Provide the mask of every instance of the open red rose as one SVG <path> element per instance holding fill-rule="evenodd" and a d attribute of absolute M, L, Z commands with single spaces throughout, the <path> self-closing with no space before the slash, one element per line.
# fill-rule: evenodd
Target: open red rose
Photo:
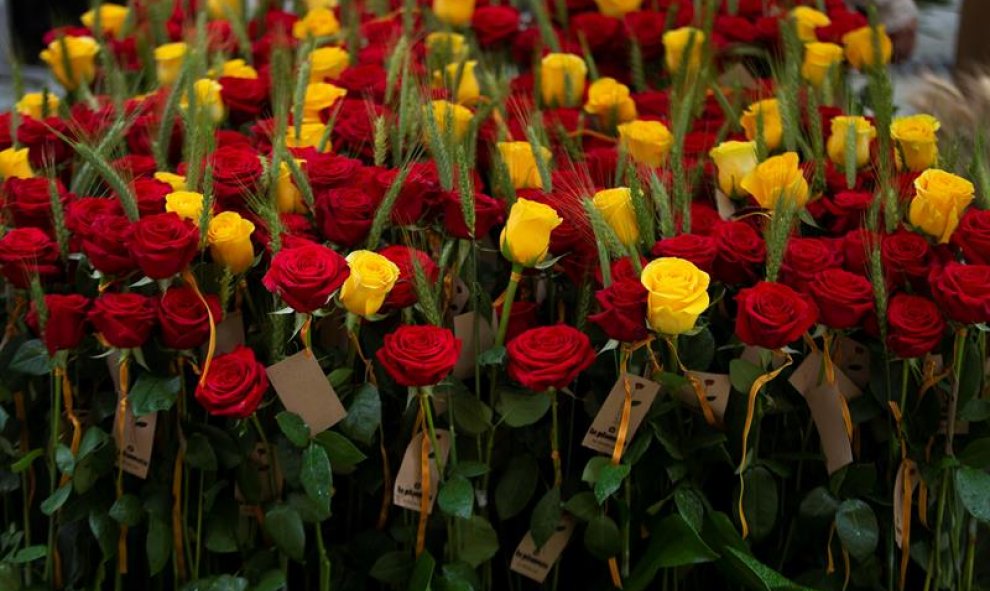
<path fill-rule="evenodd" d="M 818 313 L 813 303 L 803 296 L 784 284 L 767 282 L 760 282 L 752 287 L 742 289 L 736 297 L 737 305 L 735 332 L 745 344 L 770 349 L 779 349 L 796 340 L 816 323 Z"/>
<path fill-rule="evenodd" d="M 82 295 L 76 294 L 63 295 L 59 294 L 45 294 L 44 299 L 47 316 L 43 335 L 39 335 L 53 357 L 57 351 L 73 349 L 79 345 L 85 336 L 87 311 L 90 305 L 90 300 Z M 25 321 L 36 334 L 40 332 L 37 309 L 33 300 Z"/>
<path fill-rule="evenodd" d="M 377 104 L 368 104 L 365 100 L 344 98 L 341 102 L 341 107 L 334 125 L 333 131 L 335 151 L 358 151 L 359 155 L 369 159 L 374 156 L 374 122 L 377 117 L 386 115 L 386 110 Z M 366 89 L 360 87 L 353 92 L 353 96 L 361 96 L 365 94 Z M 355 68 L 348 68 L 343 75 L 350 73 Z"/>
<path fill-rule="evenodd" d="M 719 224 L 714 228 L 713 235 L 716 240 L 717 252 L 712 268 L 714 277 L 719 281 L 731 284 L 749 284 L 756 280 L 759 267 L 764 263 L 766 254 L 764 240 L 751 226 L 743 221 L 732 221 Z"/>
<path fill-rule="evenodd" d="M 256 358 L 252 349 L 243 346 L 239 346 L 231 352 L 214 358 L 205 380 L 198 385 L 194 396 L 210 415 L 235 418 L 246 418 L 254 413 L 268 388 L 269 383 L 264 367 Z"/>
<path fill-rule="evenodd" d="M 145 217 L 134 223 L 127 243 L 137 264 L 145 275 L 153 279 L 164 279 L 174 276 L 187 267 L 199 250 L 199 230 L 191 221 L 184 219 L 177 214 L 169 212 Z"/>
<path fill-rule="evenodd" d="M 960 249 L 967 262 L 978 264 L 990 264 L 990 210 L 983 210 L 969 207 L 962 217 L 958 226 L 952 236 L 952 243 Z"/>
<path fill-rule="evenodd" d="M 68 143 L 55 134 L 56 131 L 71 140 L 74 136 L 66 121 L 56 117 L 49 117 L 42 121 L 26 115 L 17 130 L 17 138 L 22 147 L 29 147 L 29 161 L 33 170 L 42 170 L 51 165 L 59 165 L 71 158 L 74 153 Z"/>
<path fill-rule="evenodd" d="M 500 224 L 505 221 L 505 205 L 502 201 L 481 193 L 475 193 L 474 200 L 475 214 L 474 237 L 479 239 L 487 235 L 493 226 Z M 455 192 L 445 192 L 443 224 L 446 231 L 453 237 L 470 240 L 471 236 L 464 217 L 460 196 Z"/>
<path fill-rule="evenodd" d="M 148 216 L 165 212 L 165 206 L 166 196 L 173 191 L 172 186 L 165 182 L 154 178 L 145 177 L 136 179 L 133 181 L 133 192 L 136 199 L 139 212 L 141 216 Z"/>
<path fill-rule="evenodd" d="M 417 326 L 405 325 L 385 336 L 383 345 L 376 353 L 376 357 L 387 372 L 399 385 L 409 387 L 419 387 L 435 385 L 448 376 L 456 364 L 461 352 L 462 342 L 448 329 L 429 325 Z"/>
<path fill-rule="evenodd" d="M 552 326 L 533 328 L 522 333 L 507 344 L 508 363 L 507 370 L 510 377 L 530 390 L 540 392 L 553 388 L 560 389 L 567 386 L 576 379 L 578 375 L 594 363 L 596 355 L 587 335 L 568 325 L 561 324 Z"/>
<path fill-rule="evenodd" d="M 50 231 L 52 227 L 52 218 L 50 186 L 50 180 L 44 177 L 22 178 L 11 177 L 3 183 L 3 192 L 4 204 L 11 214 L 14 224 L 18 227 L 35 227 Z M 61 182 L 56 180 L 56 190 L 64 206 L 70 198 Z"/>
<path fill-rule="evenodd" d="M 609 338 L 624 342 L 636 342 L 647 338 L 648 334 L 646 323 L 648 292 L 639 280 L 634 278 L 627 278 L 613 283 L 608 287 L 597 292 L 595 296 L 601 308 L 601 312 L 588 316 L 588 319 L 598 325 Z"/>
<path fill-rule="evenodd" d="M 202 345 L 208 340 L 210 332 L 209 317 L 206 309 L 194 290 L 188 286 L 172 286 L 159 299 L 158 319 L 162 332 L 162 340 L 166 347 L 173 349 L 193 349 Z M 204 297 L 216 322 L 220 321 L 222 313 L 219 297 L 207 293 Z"/>
<path fill-rule="evenodd" d="M 929 270 L 929 263 L 931 256 L 931 248 L 927 239 L 919 234 L 904 229 L 900 229 L 895 232 L 882 238 L 881 247 L 881 257 L 885 278 L 889 285 L 900 286 L 907 284 L 916 285 L 926 281 Z"/>
<path fill-rule="evenodd" d="M 0 272 L 14 287 L 24 289 L 30 286 L 31 276 L 37 274 L 42 281 L 58 275 L 62 268 L 58 265 L 59 253 L 57 244 L 43 231 L 37 228 L 11 228 L 0 240 Z"/>
<path fill-rule="evenodd" d="M 906 358 L 920 357 L 930 352 L 938 346 L 942 339 L 946 328 L 946 323 L 937 305 L 927 298 L 906 294 L 896 294 L 890 300 L 887 312 L 888 331 L 887 344 L 897 357 Z"/>
<path fill-rule="evenodd" d="M 833 329 L 848 329 L 857 327 L 874 306 L 873 284 L 863 276 L 846 271 L 840 268 L 829 268 L 819 272 L 808 285 L 807 291 L 818 305 L 821 323 Z"/>
<path fill-rule="evenodd" d="M 821 270 L 839 267 L 842 262 L 842 251 L 832 239 L 795 237 L 788 240 L 780 272 L 780 282 L 807 294 L 809 285 Z"/>
<path fill-rule="evenodd" d="M 990 265 L 967 265 L 949 261 L 944 267 L 933 269 L 930 279 L 932 294 L 946 316 L 953 321 L 965 324 L 976 324 L 990 321 Z"/>
<path fill-rule="evenodd" d="M 228 108 L 231 120 L 235 125 L 253 121 L 258 118 L 267 106 L 268 100 L 268 88 L 265 78 L 259 76 L 257 79 L 226 77 L 221 77 L 218 81 L 221 86 L 221 99 Z"/>
<path fill-rule="evenodd" d="M 436 282 L 439 276 L 439 269 L 435 262 L 423 251 L 400 245 L 392 245 L 380 250 L 379 253 L 394 263 L 399 269 L 399 277 L 394 286 L 387 296 L 384 304 L 385 308 L 398 309 L 414 305 L 418 300 L 415 284 L 414 258 L 428 286 L 432 287 Z"/>
<path fill-rule="evenodd" d="M 353 247 L 366 239 L 373 223 L 376 206 L 374 200 L 364 189 L 357 187 L 348 187 L 328 190 L 317 194 L 315 198 L 316 218 L 317 224 L 324 238 L 329 241 L 342 246 Z"/>
<path fill-rule="evenodd" d="M 279 295 L 289 306 L 299 313 L 310 313 L 326 305 L 332 295 L 345 281 L 350 271 L 345 259 L 330 248 L 317 244 L 306 244 L 292 248 L 283 248 L 272 259 L 270 267 L 262 281 L 268 290 Z"/>
<path fill-rule="evenodd" d="M 313 150 L 307 150 L 306 154 L 299 155 L 306 160 L 304 169 L 314 192 L 318 193 L 328 189 L 347 187 L 355 184 L 359 176 L 363 173 L 361 161 L 336 154 L 318 154 Z"/>
<path fill-rule="evenodd" d="M 137 269 L 137 264 L 134 259 L 128 245 L 133 226 L 124 215 L 106 214 L 97 216 L 91 223 L 88 231 L 81 235 L 81 248 L 92 266 L 103 274 L 113 276 L 123 276 Z"/>
<path fill-rule="evenodd" d="M 73 200 L 66 206 L 65 219 L 66 226 L 75 237 L 79 239 L 90 233 L 92 225 L 96 218 L 102 215 L 124 215 L 119 200 L 100 197 L 82 197 Z"/>
<path fill-rule="evenodd" d="M 483 47 L 487 47 L 511 40 L 518 31 L 519 27 L 519 11 L 512 6 L 479 6 L 474 12 L 472 19 L 472 27 L 476 33 L 479 44 Z"/>
<path fill-rule="evenodd" d="M 655 257 L 678 257 L 689 261 L 707 273 L 711 273 L 717 252 L 715 239 L 710 236 L 698 234 L 681 234 L 676 236 L 663 239 L 655 243 L 650 253 Z"/>
<path fill-rule="evenodd" d="M 216 149 L 210 157 L 210 164 L 213 170 L 214 189 L 217 201 L 222 209 L 245 209 L 247 197 L 254 193 L 263 173 L 263 168 L 258 154 L 251 149 L 243 146 L 224 146 Z"/>
<path fill-rule="evenodd" d="M 105 292 L 97 298 L 88 314 L 88 319 L 110 346 L 123 349 L 141 347 L 148 339 L 156 319 L 156 305 L 152 298 L 136 293 L 123 293 Z"/>

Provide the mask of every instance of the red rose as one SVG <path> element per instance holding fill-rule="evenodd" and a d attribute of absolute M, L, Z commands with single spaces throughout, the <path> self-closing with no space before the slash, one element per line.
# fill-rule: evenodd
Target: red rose
<path fill-rule="evenodd" d="M 874 242 L 873 241 L 881 238 L 865 228 L 860 228 L 849 232 L 842 238 L 843 264 L 844 268 L 852 272 L 865 275 L 869 267 L 868 250 Z"/>
<path fill-rule="evenodd" d="M 198 226 L 174 213 L 170 212 L 145 217 L 134 223 L 128 241 L 134 260 L 145 275 L 153 279 L 165 279 L 176 275 L 188 266 L 198 253 L 200 236 Z"/>
<path fill-rule="evenodd" d="M 966 212 L 962 217 L 957 228 L 952 236 L 952 243 L 960 249 L 967 262 L 978 264 L 990 264 L 990 210 L 982 210 L 974 208 L 968 208 Z"/>
<path fill-rule="evenodd" d="M 60 271 L 58 245 L 43 231 L 37 228 L 11 228 L 0 240 L 0 272 L 14 287 L 24 289 L 29 288 L 32 275 L 37 274 L 42 281 L 59 275 Z"/>
<path fill-rule="evenodd" d="M 937 305 L 927 298 L 905 294 L 896 294 L 891 298 L 887 312 L 888 331 L 887 344 L 897 357 L 906 358 L 920 357 L 930 352 L 938 346 L 944 335 L 946 323 Z"/>
<path fill-rule="evenodd" d="M 387 72 L 381 65 L 373 63 L 353 65 L 344 70 L 337 81 L 338 86 L 346 89 L 351 96 L 365 96 L 370 94 L 376 103 L 384 103 Z M 358 102 L 363 104 L 363 100 Z"/>
<path fill-rule="evenodd" d="M 50 180 L 44 177 L 37 177 L 24 179 L 12 177 L 3 182 L 3 194 L 5 206 L 11 213 L 14 224 L 19 227 L 35 227 L 50 231 L 53 226 L 50 189 Z M 56 190 L 64 206 L 69 200 L 69 195 L 60 181 L 56 181 Z"/>
<path fill-rule="evenodd" d="M 431 174 L 427 168 L 413 166 L 410 170 L 402 184 L 390 214 L 391 221 L 398 225 L 413 225 L 422 217 L 430 199 L 438 189 L 436 176 Z M 397 169 L 379 169 L 374 175 L 374 183 L 380 195 L 384 198 L 399 173 Z"/>
<path fill-rule="evenodd" d="M 608 287 L 597 292 L 595 296 L 601 308 L 601 312 L 588 316 L 588 319 L 598 325 L 609 338 L 624 342 L 636 342 L 646 339 L 648 335 L 646 324 L 648 292 L 638 279 L 628 278 L 613 283 Z"/>
<path fill-rule="evenodd" d="M 66 226 L 75 237 L 81 238 L 91 232 L 90 228 L 97 217 L 104 215 L 124 215 L 119 200 L 100 197 L 81 197 L 73 200 L 67 205 L 65 213 Z"/>
<path fill-rule="evenodd" d="M 943 267 L 937 268 L 932 272 L 930 280 L 933 297 L 949 319 L 962 324 L 976 324 L 990 321 L 990 265 L 968 265 L 950 261 Z"/>
<path fill-rule="evenodd" d="M 151 177 L 156 171 L 157 167 L 156 162 L 152 156 L 140 154 L 129 154 L 114 160 L 111 164 L 114 169 L 125 179 L 136 179 L 144 177 Z"/>
<path fill-rule="evenodd" d="M 432 287 L 436 282 L 439 276 L 439 269 L 427 253 L 414 248 L 398 245 L 392 245 L 380 250 L 379 253 L 394 263 L 399 269 L 399 277 L 393 288 L 387 295 L 384 306 L 393 309 L 405 308 L 414 304 L 419 300 L 415 287 L 415 273 L 413 256 L 426 282 L 427 286 Z"/>
<path fill-rule="evenodd" d="M 833 329 L 848 329 L 857 327 L 874 306 L 874 297 L 872 283 L 864 277 L 838 268 L 831 268 L 820 271 L 808 285 L 808 291 L 817 304 L 821 323 Z"/>
<path fill-rule="evenodd" d="M 528 300 L 518 300 L 513 303 L 510 311 L 510 315 L 506 332 L 505 342 L 509 342 L 521 333 L 530 328 L 538 324 L 538 316 L 539 306 L 536 302 Z M 504 301 L 494 304 L 493 309 L 497 318 L 500 318 L 504 305 Z"/>
<path fill-rule="evenodd" d="M 478 240 L 488 234 L 491 228 L 504 222 L 505 218 L 505 207 L 502 201 L 481 193 L 475 193 L 474 198 L 475 217 L 474 236 Z M 464 216 L 459 195 L 455 192 L 449 192 L 445 194 L 443 223 L 447 233 L 456 238 L 467 239 L 471 238 Z"/>
<path fill-rule="evenodd" d="M 622 281 L 628 279 L 639 280 L 640 274 L 633 265 L 629 256 L 625 256 L 611 262 L 610 267 L 610 275 L 613 282 Z M 604 284 L 604 279 L 602 275 L 600 265 L 595 268 L 595 277 L 598 284 Z M 646 258 L 640 255 L 640 268 L 645 267 L 648 262 Z"/>
<path fill-rule="evenodd" d="M 202 345 L 208 340 L 210 332 L 209 319 L 206 309 L 193 289 L 188 286 L 177 286 L 168 288 L 160 299 L 158 309 L 158 320 L 162 330 L 163 341 L 166 347 L 173 349 L 193 349 Z M 216 322 L 221 320 L 222 312 L 219 297 L 207 293 L 204 297 Z"/>
<path fill-rule="evenodd" d="M 691 216 L 691 232 L 695 234 L 708 235 L 714 236 L 716 228 L 724 223 L 716 209 L 709 204 L 698 201 L 693 201 L 690 206 Z"/>
<path fill-rule="evenodd" d="M 214 189 L 217 201 L 222 209 L 245 209 L 246 199 L 256 191 L 258 183 L 263 173 L 263 168 L 258 154 L 249 148 L 238 146 L 224 146 L 216 149 L 210 158 L 210 164 L 213 170 Z"/>
<path fill-rule="evenodd" d="M 342 246 L 352 247 L 365 240 L 372 226 L 376 208 L 374 200 L 362 187 L 349 187 L 328 190 L 315 196 L 316 222 L 323 236 L 329 241 Z"/>
<path fill-rule="evenodd" d="M 44 300 L 47 316 L 44 333 L 41 337 L 52 357 L 59 350 L 75 349 L 86 335 L 85 327 L 87 312 L 91 300 L 79 294 L 62 295 L 58 294 L 46 294 Z M 26 320 L 28 324 L 37 334 L 40 330 L 36 306 L 32 301 Z"/>
<path fill-rule="evenodd" d="M 780 281 L 796 290 L 807 293 L 809 285 L 818 273 L 822 270 L 841 266 L 842 258 L 842 251 L 837 246 L 834 240 L 821 238 L 800 238 L 796 237 L 788 240 L 780 272 Z"/>
<path fill-rule="evenodd" d="M 510 40 L 517 33 L 519 26 L 519 11 L 511 6 L 479 6 L 475 11 L 472 18 L 472 25 L 478 38 L 479 44 L 483 47 L 487 47 Z"/>
<path fill-rule="evenodd" d="M 345 99 L 340 102 L 341 106 L 333 127 L 334 145 L 335 151 L 355 154 L 369 159 L 374 156 L 374 122 L 377 117 L 386 115 L 385 109 L 377 104 L 371 103 L 358 99 Z M 360 96 L 364 90 L 356 90 L 353 95 Z M 345 76 L 353 68 L 349 68 L 344 72 Z"/>
<path fill-rule="evenodd" d="M 766 254 L 764 240 L 750 225 L 742 221 L 731 221 L 717 225 L 713 232 L 717 247 L 717 253 L 712 268 L 714 277 L 719 281 L 732 284 L 746 284 L 754 282 L 757 278 L 759 267 L 764 263 Z"/>
<path fill-rule="evenodd" d="M 586 151 L 585 156 L 585 162 L 588 168 L 590 179 L 595 186 L 611 186 L 613 177 L 617 168 L 618 154 L 617 150 L 613 147 L 609 148 L 592 148 Z"/>
<path fill-rule="evenodd" d="M 905 284 L 920 285 L 927 279 L 931 250 L 928 240 L 919 234 L 904 229 L 900 229 L 895 232 L 882 238 L 881 247 L 881 256 L 885 278 L 889 285 L 901 286 Z"/>
<path fill-rule="evenodd" d="M 125 137 L 128 149 L 133 153 L 152 154 L 152 147 L 158 136 L 159 116 L 150 114 L 137 117 L 126 132 Z M 184 136 L 182 122 L 180 117 L 175 117 L 170 131 L 168 144 L 169 148 L 168 161 L 174 162 L 181 158 Z"/>
<path fill-rule="evenodd" d="M 807 204 L 808 211 L 822 227 L 828 230 L 832 234 L 843 234 L 860 226 L 863 218 L 873 199 L 873 195 L 869 192 L 863 191 L 842 191 L 831 197 L 825 196 Z"/>
<path fill-rule="evenodd" d="M 148 216 L 165 212 L 165 199 L 167 195 L 173 191 L 172 186 L 165 182 L 152 178 L 139 178 L 134 180 L 132 185 L 138 208 L 141 216 Z"/>
<path fill-rule="evenodd" d="M 306 163 L 304 168 L 314 192 L 320 192 L 328 189 L 346 187 L 353 184 L 362 173 L 362 166 L 361 161 L 336 154 L 317 154 L 314 150 L 304 156 Z"/>
<path fill-rule="evenodd" d="M 568 325 L 560 324 L 553 326 L 533 328 L 522 333 L 507 344 L 508 363 L 507 370 L 510 377 L 530 390 L 541 392 L 551 388 L 561 389 L 567 386 L 576 379 L 578 375 L 594 363 L 596 355 L 587 335 Z"/>
<path fill-rule="evenodd" d="M 655 257 L 678 257 L 689 261 L 707 273 L 712 273 L 713 265 L 717 252 L 716 241 L 713 237 L 699 234 L 682 234 L 669 238 L 665 238 L 659 241 L 652 247 L 651 254 Z"/>
<path fill-rule="evenodd" d="M 624 20 L 630 38 L 636 40 L 640 47 L 643 58 L 649 60 L 658 58 L 663 51 L 662 34 L 665 29 L 666 13 L 642 10 L 626 14 Z"/>
<path fill-rule="evenodd" d="M 110 346 L 122 349 L 140 347 L 147 341 L 156 320 L 156 306 L 153 298 L 135 293 L 123 293 L 105 292 L 97 298 L 88 314 L 88 319 Z"/>
<path fill-rule="evenodd" d="M 767 282 L 760 282 L 752 287 L 742 289 L 736 297 L 737 307 L 735 332 L 745 344 L 770 349 L 779 349 L 796 340 L 816 323 L 818 313 L 813 303 L 784 284 Z"/>
<path fill-rule="evenodd" d="M 256 359 L 253 350 L 244 346 L 239 346 L 231 352 L 214 358 L 206 378 L 196 387 L 195 398 L 211 415 L 235 418 L 246 418 L 254 413 L 268 388 L 269 382 L 263 365 Z"/>
<path fill-rule="evenodd" d="M 754 42 L 759 36 L 759 32 L 753 23 L 744 17 L 736 16 L 721 15 L 716 18 L 714 25 L 714 31 L 731 41 L 750 44 Z"/>
<path fill-rule="evenodd" d="M 70 145 L 55 134 L 56 131 L 71 140 L 74 135 L 66 122 L 57 117 L 50 117 L 42 121 L 26 115 L 17 130 L 18 142 L 24 147 L 29 148 L 29 161 L 33 170 L 42 170 L 51 165 L 59 165 L 70 159 L 74 153 Z"/>
<path fill-rule="evenodd" d="M 575 16 L 570 19 L 570 24 L 572 39 L 577 40 L 579 34 L 583 34 L 590 50 L 595 56 L 604 57 L 611 52 L 617 52 L 623 47 L 624 37 L 622 26 L 622 21 L 616 18 L 606 16 L 598 12 L 587 12 Z"/>
<path fill-rule="evenodd" d="M 279 295 L 285 302 L 297 312 L 306 314 L 325 306 L 334 292 L 343 284 L 349 273 L 346 260 L 330 248 L 315 243 L 291 248 L 286 248 L 279 251 L 272 259 L 270 267 L 263 279 L 263 283 L 268 290 Z"/>
<path fill-rule="evenodd" d="M 223 102 L 229 111 L 231 122 L 237 125 L 256 120 L 267 107 L 269 93 L 266 79 L 260 76 L 256 79 L 223 77 L 218 80 L 221 86 L 220 96 Z"/>
<path fill-rule="evenodd" d="M 111 215 L 98 215 L 93 221 L 88 232 L 82 235 L 81 248 L 92 266 L 103 274 L 113 276 L 124 276 L 137 269 L 137 265 L 128 246 L 133 227 L 130 221 L 122 215 Z"/>
<path fill-rule="evenodd" d="M 409 387 L 421 387 L 435 385 L 447 377 L 456 364 L 461 352 L 462 342 L 448 329 L 427 325 L 418 326 L 404 325 L 393 332 L 384 336 L 384 344 L 376 353 L 376 358 L 398 385 Z"/>

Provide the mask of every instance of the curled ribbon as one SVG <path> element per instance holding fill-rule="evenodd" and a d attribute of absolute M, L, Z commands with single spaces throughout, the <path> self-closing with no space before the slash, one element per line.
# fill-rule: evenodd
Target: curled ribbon
<path fill-rule="evenodd" d="M 720 422 L 715 415 L 713 410 L 707 398 L 707 391 L 699 378 L 691 373 L 682 363 L 677 352 L 676 344 L 672 338 L 668 337 L 666 340 L 672 354 L 681 372 L 691 385 L 699 404 L 701 410 L 707 424 L 712 427 L 721 428 L 722 426 Z"/>
<path fill-rule="evenodd" d="M 74 410 L 73 394 L 70 381 L 64 368 L 60 366 L 56 366 L 54 370 L 54 376 L 56 380 L 61 380 L 62 384 L 64 406 L 66 414 L 72 426 L 73 430 L 70 447 L 73 458 L 77 455 L 81 440 L 82 433 L 81 428 L 81 423 Z M 69 479 L 69 474 L 63 474 L 60 482 L 60 486 L 66 484 Z"/>
<path fill-rule="evenodd" d="M 200 290 L 197 282 L 194 276 L 188 267 L 180 273 L 183 281 L 188 284 L 207 311 L 210 333 L 206 357 L 204 361 L 200 378 L 199 383 L 203 384 L 207 377 L 210 366 L 216 350 L 216 323 L 211 308 Z"/>
<path fill-rule="evenodd" d="M 117 423 L 118 459 L 118 473 L 116 485 L 116 497 L 118 501 L 123 495 L 123 470 L 126 444 L 125 439 L 126 414 L 128 406 L 129 372 L 129 358 L 125 356 L 120 359 L 118 368 L 120 397 Z M 118 569 L 121 574 L 126 574 L 128 570 L 127 543 L 127 528 L 126 524 L 121 524 L 118 539 Z"/>
<path fill-rule="evenodd" d="M 312 356 L 312 349 L 310 336 L 310 332 L 312 321 L 312 316 L 308 315 L 307 314 L 306 319 L 300 329 L 300 336 L 305 348 L 305 354 L 310 357 Z"/>

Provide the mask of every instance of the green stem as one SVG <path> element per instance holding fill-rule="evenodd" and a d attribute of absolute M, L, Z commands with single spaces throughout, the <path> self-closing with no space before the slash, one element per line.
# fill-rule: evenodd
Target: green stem
<path fill-rule="evenodd" d="M 202 550 L 203 505 L 204 493 L 204 479 L 202 474 L 200 474 L 198 485 L 197 510 L 196 535 L 196 543 L 193 567 L 193 581 L 199 578 Z"/>
<path fill-rule="evenodd" d="M 946 454 L 950 457 L 954 456 L 953 444 L 956 425 L 956 417 L 958 405 L 959 389 L 962 371 L 962 365 L 965 354 L 965 348 L 967 332 L 966 327 L 961 327 L 956 332 L 954 344 L 954 351 L 955 357 L 953 361 L 953 367 L 954 377 L 951 396 L 948 411 L 946 434 Z"/>
<path fill-rule="evenodd" d="M 58 371 L 52 372 L 53 391 L 51 412 L 50 439 L 50 493 L 54 495 L 58 482 L 56 456 L 60 433 L 60 421 L 62 401 L 62 380 L 60 372 L 66 369 L 60 365 Z M 48 526 L 48 545 L 49 551 L 47 555 L 45 571 L 46 575 L 45 581 L 51 582 L 54 575 L 54 556 L 57 512 L 50 516 Z"/>
<path fill-rule="evenodd" d="M 968 526 L 967 547 L 964 570 L 964 584 L 963 591 L 972 591 L 975 567 L 975 552 L 977 540 L 978 526 L 977 522 L 975 518 L 970 518 Z"/>
<path fill-rule="evenodd" d="M 500 316 L 498 336 L 494 347 L 497 348 L 504 345 L 506 335 L 512 308 L 519 282 L 519 278 L 523 270 L 523 266 L 517 263 L 513 263 L 512 270 L 512 274 L 505 293 L 505 298 Z"/>
<path fill-rule="evenodd" d="M 554 473 L 554 486 L 558 488 L 561 486 L 563 478 L 561 460 L 559 449 L 558 434 L 559 430 L 558 411 L 558 405 L 556 393 L 556 389 L 552 387 L 547 390 L 547 394 L 550 398 L 551 404 L 552 421 L 551 432 L 551 455 L 553 463 Z"/>
<path fill-rule="evenodd" d="M 272 497 L 276 496 L 277 492 L 277 484 L 275 476 L 277 470 L 274 450 L 270 444 L 258 417 L 256 412 L 251 417 L 252 423 L 266 451 L 266 454 L 269 459 L 270 464 L 269 477 Z"/>
<path fill-rule="evenodd" d="M 431 403 L 429 399 L 431 395 L 431 387 L 422 387 L 417 390 L 421 408 L 427 423 L 428 434 L 437 465 L 440 482 L 444 482 L 445 467 L 439 450 Z"/>
<path fill-rule="evenodd" d="M 317 545 L 319 554 L 319 591 L 330 591 L 331 585 L 331 564 L 326 551 L 321 524 L 317 522 L 315 525 Z"/>

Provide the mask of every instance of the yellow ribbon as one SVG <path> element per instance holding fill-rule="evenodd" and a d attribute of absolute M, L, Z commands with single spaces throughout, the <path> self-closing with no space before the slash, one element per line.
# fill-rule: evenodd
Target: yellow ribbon
<path fill-rule="evenodd" d="M 906 582 L 906 575 L 910 557 L 910 540 L 911 514 L 913 495 L 913 482 L 914 462 L 904 457 L 902 464 L 902 489 L 903 493 L 902 510 L 901 551 L 899 589 L 904 590 Z"/>
<path fill-rule="evenodd" d="M 72 426 L 73 430 L 70 447 L 73 458 L 77 455 L 81 440 L 82 433 L 81 426 L 81 422 L 75 413 L 74 408 L 73 394 L 70 381 L 64 368 L 57 366 L 54 370 L 55 379 L 62 381 L 63 398 L 66 414 Z M 60 482 L 60 486 L 66 484 L 70 478 L 68 474 L 63 474 Z"/>
<path fill-rule="evenodd" d="M 309 336 L 312 320 L 312 316 L 308 315 L 307 314 L 306 319 L 300 329 L 300 337 L 304 345 L 306 355 L 311 357 L 312 353 L 311 342 Z"/>
<path fill-rule="evenodd" d="M 207 313 L 210 331 L 209 342 L 199 382 L 201 385 L 205 382 L 216 348 L 216 323 L 211 308 L 200 290 L 197 282 L 191 270 L 187 267 L 181 274 L 183 281 L 188 284 L 203 305 L 206 309 Z"/>
<path fill-rule="evenodd" d="M 615 557 L 608 558 L 608 565 L 612 582 L 614 587 L 621 589 L 623 588 L 623 585 L 617 561 Z"/>
<path fill-rule="evenodd" d="M 691 385 L 697 399 L 703 415 L 708 425 L 714 427 L 721 429 L 722 425 L 715 415 L 707 398 L 707 392 L 702 382 L 685 367 L 681 361 L 673 338 L 667 336 L 666 341 L 674 359 L 683 375 Z"/>
<path fill-rule="evenodd" d="M 118 444 L 118 473 L 116 485 L 116 497 L 118 501 L 123 495 L 123 471 L 126 445 L 125 438 L 126 414 L 128 406 L 129 372 L 129 358 L 124 356 L 118 364 L 120 398 L 117 424 Z M 128 527 L 121 523 L 118 540 L 118 569 L 121 574 L 126 574 L 128 570 L 127 543 L 126 544 Z"/>
<path fill-rule="evenodd" d="M 429 503 L 431 486 L 431 476 L 429 463 L 430 443 L 423 418 L 423 412 L 422 407 L 417 422 L 417 427 L 421 435 L 421 451 L 420 458 L 421 480 L 421 489 L 420 512 L 417 530 L 416 549 L 416 556 L 419 557 L 423 552 L 425 548 L 426 529 L 428 520 Z"/>

